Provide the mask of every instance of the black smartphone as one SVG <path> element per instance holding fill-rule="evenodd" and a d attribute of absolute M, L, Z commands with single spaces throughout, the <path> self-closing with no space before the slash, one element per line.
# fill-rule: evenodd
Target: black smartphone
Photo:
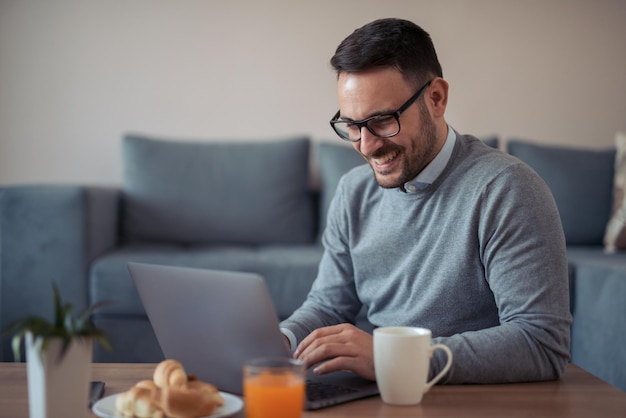
<path fill-rule="evenodd" d="M 90 381 L 89 400 L 89 406 L 90 408 L 103 396 L 105 387 L 105 383 L 102 381 Z"/>

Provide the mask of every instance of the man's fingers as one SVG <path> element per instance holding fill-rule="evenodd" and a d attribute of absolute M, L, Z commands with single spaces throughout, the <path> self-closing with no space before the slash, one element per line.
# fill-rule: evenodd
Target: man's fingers
<path fill-rule="evenodd" d="M 330 326 L 317 329 L 312 332 L 306 337 L 304 338 L 298 346 L 294 354 L 295 357 L 298 358 L 302 355 L 309 350 L 311 345 L 315 346 L 319 345 L 319 341 L 331 336 L 338 334 L 341 330 L 339 329 L 340 325 L 335 326 Z"/>
<path fill-rule="evenodd" d="M 306 367 L 314 366 L 314 372 L 323 374 L 339 370 L 349 370 L 369 379 L 374 379 L 372 352 L 372 339 L 371 335 L 349 324 L 343 324 L 316 329 L 301 342 L 294 354 L 295 358 L 305 361 Z"/>

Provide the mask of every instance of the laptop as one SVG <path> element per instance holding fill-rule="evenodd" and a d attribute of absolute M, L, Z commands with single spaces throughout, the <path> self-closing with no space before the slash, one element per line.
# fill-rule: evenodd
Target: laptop
<path fill-rule="evenodd" d="M 128 267 L 152 327 L 165 357 L 179 360 L 187 371 L 216 386 L 222 391 L 242 395 L 243 363 L 251 358 L 271 356 L 290 356 L 280 329 L 276 313 L 263 276 L 251 273 L 134 263 L 128 263 Z M 310 369 L 307 373 L 307 398 L 305 402 L 305 409 L 313 410 L 378 394 L 377 383 L 362 378 L 351 372 L 337 372 L 316 376 Z"/>

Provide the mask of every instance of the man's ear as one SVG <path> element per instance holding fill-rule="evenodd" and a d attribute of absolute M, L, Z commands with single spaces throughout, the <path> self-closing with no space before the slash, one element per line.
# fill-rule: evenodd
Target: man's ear
<path fill-rule="evenodd" d="M 435 118 L 441 118 L 444 116 L 447 105 L 448 97 L 448 85 L 447 81 L 437 76 L 432 82 L 428 90 L 426 99 L 431 109 L 432 116 Z"/>

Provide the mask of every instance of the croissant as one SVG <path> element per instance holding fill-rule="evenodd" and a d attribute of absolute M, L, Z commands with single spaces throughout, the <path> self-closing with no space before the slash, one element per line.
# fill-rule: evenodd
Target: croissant
<path fill-rule="evenodd" d="M 116 409 L 122 416 L 126 417 L 149 418 L 165 418 L 164 413 L 159 406 L 159 390 L 155 387 L 154 389 L 144 386 L 134 386 L 129 390 L 117 396 L 115 403 Z"/>
<path fill-rule="evenodd" d="M 167 417 L 176 418 L 190 418 L 211 415 L 219 405 L 214 397 L 214 393 L 207 397 L 204 391 L 182 386 L 184 387 L 171 387 L 163 389 L 161 400 L 161 406 Z"/>
<path fill-rule="evenodd" d="M 158 364 L 154 371 L 153 378 L 154 382 L 158 387 L 163 388 L 174 386 L 184 386 L 188 381 L 187 375 L 181 363 L 172 359 L 167 359 Z"/>
<path fill-rule="evenodd" d="M 140 381 L 127 391 L 119 395 L 116 399 L 115 406 L 118 414 L 125 417 L 148 418 L 192 418 L 211 415 L 218 407 L 224 405 L 224 399 L 215 386 L 200 380 L 194 374 L 187 375 L 182 365 L 177 360 L 167 359 L 158 364 L 153 373 L 153 380 L 144 380 Z"/>
<path fill-rule="evenodd" d="M 225 400 L 221 395 L 218 390 L 214 385 L 198 380 L 187 382 L 187 386 L 190 390 L 194 390 L 200 392 L 204 397 L 206 399 L 215 404 L 216 407 L 220 407 L 224 404 Z"/>

